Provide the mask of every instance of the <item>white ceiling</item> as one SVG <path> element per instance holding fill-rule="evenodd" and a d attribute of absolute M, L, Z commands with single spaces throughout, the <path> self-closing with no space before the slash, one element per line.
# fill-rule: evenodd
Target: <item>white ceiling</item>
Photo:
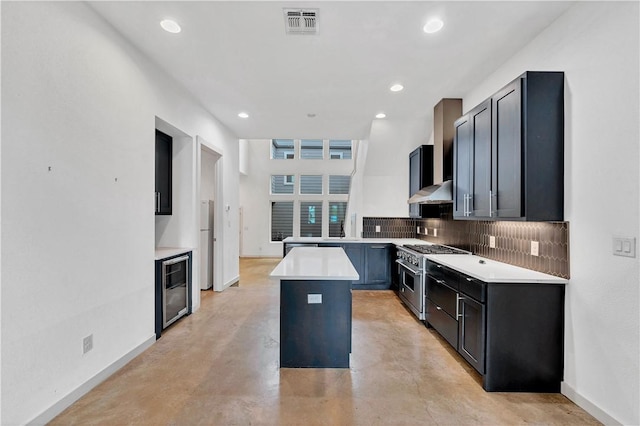
<path fill-rule="evenodd" d="M 325 1 L 282 2 L 262 1 L 138 2 L 100 1 L 89 4 L 155 63 L 178 81 L 239 138 L 323 138 L 362 139 L 367 137 L 376 113 L 383 111 L 389 120 L 422 118 L 431 122 L 433 106 L 443 97 L 462 97 L 570 7 L 572 2 L 471 1 L 467 2 Z M 319 35 L 285 35 L 283 7 L 319 8 Z M 446 22 L 443 30 L 433 35 L 423 33 L 422 26 L 434 15 Z M 181 34 L 170 34 L 160 29 L 159 22 L 169 16 L 182 26 Z M 396 93 L 389 92 L 389 86 L 401 82 L 406 89 Z M 243 120 L 236 115 L 244 110 L 251 116 Z M 315 118 L 306 117 L 308 113 L 316 114 Z"/>

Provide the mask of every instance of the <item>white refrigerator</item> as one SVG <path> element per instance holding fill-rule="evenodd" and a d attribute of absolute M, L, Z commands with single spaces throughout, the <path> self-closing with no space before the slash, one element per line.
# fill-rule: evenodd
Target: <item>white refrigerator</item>
<path fill-rule="evenodd" d="M 210 289 L 213 284 L 213 262 L 214 240 L 213 234 L 214 228 L 214 201 L 210 200 L 203 200 L 201 203 L 200 219 L 201 223 L 200 228 L 200 288 L 203 290 Z"/>

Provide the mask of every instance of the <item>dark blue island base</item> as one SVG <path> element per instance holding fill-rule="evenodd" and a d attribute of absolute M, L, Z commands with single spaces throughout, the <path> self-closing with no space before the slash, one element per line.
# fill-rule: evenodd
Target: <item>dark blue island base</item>
<path fill-rule="evenodd" d="M 351 280 L 281 280 L 280 305 L 280 368 L 348 368 L 351 350 L 352 308 Z"/>

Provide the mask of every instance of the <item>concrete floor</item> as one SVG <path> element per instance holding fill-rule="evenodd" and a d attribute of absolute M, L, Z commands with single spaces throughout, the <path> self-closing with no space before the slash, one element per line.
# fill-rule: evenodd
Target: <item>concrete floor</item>
<path fill-rule="evenodd" d="M 202 305 L 198 312 L 177 322 L 150 348 L 70 407 L 53 421 L 52 425 L 124 424 L 227 425 L 369 425 L 380 424 L 463 425 L 496 425 L 535 424 L 580 425 L 599 424 L 595 419 L 560 394 L 490 393 L 483 391 L 480 377 L 435 331 L 428 329 L 407 311 L 392 291 L 355 291 L 353 295 L 353 350 L 350 369 L 279 369 L 279 282 L 269 280 L 268 275 L 279 259 L 242 259 L 240 265 L 241 280 L 238 287 L 232 287 L 221 293 L 202 292 Z"/>

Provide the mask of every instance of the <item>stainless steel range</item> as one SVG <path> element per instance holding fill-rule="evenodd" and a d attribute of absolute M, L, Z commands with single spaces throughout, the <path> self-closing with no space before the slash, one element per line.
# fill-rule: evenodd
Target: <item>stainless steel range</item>
<path fill-rule="evenodd" d="M 397 248 L 397 253 L 396 262 L 399 266 L 398 270 L 399 274 L 399 295 L 401 299 L 410 310 L 421 320 L 425 320 L 425 287 L 426 265 L 426 255 L 431 254 L 471 254 L 470 252 L 456 248 L 443 245 L 437 245 L 420 244 L 416 245 L 404 245 Z"/>

